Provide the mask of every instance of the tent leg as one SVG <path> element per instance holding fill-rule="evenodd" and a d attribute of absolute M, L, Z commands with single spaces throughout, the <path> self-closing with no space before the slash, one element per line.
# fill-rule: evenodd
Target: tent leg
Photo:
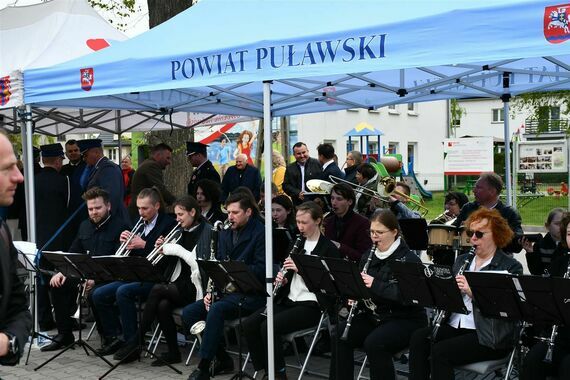
<path fill-rule="evenodd" d="M 263 84 L 263 111 L 264 143 L 264 188 L 265 220 L 269 221 L 272 220 L 271 211 L 272 158 L 271 129 L 271 82 L 265 81 Z M 274 364 L 274 358 L 273 299 L 272 292 L 273 272 L 272 223 L 265 223 L 266 266 L 266 286 L 267 292 L 272 296 L 267 298 L 267 329 L 268 375 L 270 380 L 274 380 L 274 375 L 275 371 Z"/>
<path fill-rule="evenodd" d="M 511 171 L 510 148 L 509 114 L 509 102 L 511 96 L 509 90 L 510 73 L 506 72 L 503 75 L 503 88 L 504 92 L 501 98 L 503 102 L 504 130 L 505 162 L 505 173 L 506 195 L 506 204 L 511 207 L 512 203 L 512 184 Z"/>

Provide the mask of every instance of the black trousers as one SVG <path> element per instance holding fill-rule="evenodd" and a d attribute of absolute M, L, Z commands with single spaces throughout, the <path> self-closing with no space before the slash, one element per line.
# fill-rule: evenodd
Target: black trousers
<path fill-rule="evenodd" d="M 286 367 L 282 349 L 282 342 L 281 335 L 317 326 L 320 318 L 321 312 L 317 303 L 310 301 L 308 302 L 289 302 L 285 304 L 279 304 L 274 306 L 274 353 L 275 367 L 278 371 Z M 265 312 L 265 307 L 258 310 L 248 317 L 242 323 L 243 331 L 246 339 L 254 367 L 256 371 L 267 369 L 267 318 L 260 313 Z"/>
<path fill-rule="evenodd" d="M 454 367 L 481 361 L 501 359 L 509 353 L 510 349 L 493 349 L 480 344 L 475 330 L 467 329 L 456 329 L 446 323 L 441 325 L 434 343 L 429 340 L 433 328 L 429 327 L 416 331 L 413 335 L 410 342 L 410 355 L 409 360 L 410 380 L 429 379 L 431 374 L 431 379 L 443 380 L 454 379 Z"/>
<path fill-rule="evenodd" d="M 177 341 L 177 331 L 175 322 L 172 313 L 175 308 L 185 306 L 176 285 L 172 284 L 157 284 L 151 290 L 146 302 L 141 321 L 139 334 L 135 334 L 135 339 L 149 331 L 154 320 L 158 319 L 159 323 L 167 344 L 168 349 L 171 354 L 179 353 Z M 136 341 L 132 341 L 128 343 L 136 343 Z"/>
<path fill-rule="evenodd" d="M 37 315 L 40 328 L 41 331 L 42 327 L 54 323 L 54 320 L 52 312 L 52 303 L 50 299 L 50 293 L 49 295 L 50 287 L 49 282 L 51 277 L 47 275 L 43 274 L 36 275 L 36 290 L 37 298 L 38 313 Z"/>
<path fill-rule="evenodd" d="M 58 288 L 54 287 L 51 288 L 52 302 L 54 310 L 58 334 L 68 335 L 72 334 L 73 328 L 72 310 L 75 310 L 74 306 L 75 306 L 77 302 L 78 288 L 79 280 L 68 277 L 62 286 Z"/>
<path fill-rule="evenodd" d="M 566 347 L 560 347 L 560 345 L 555 345 L 552 362 L 551 364 L 543 362 L 547 351 L 547 345 L 545 342 L 541 342 L 534 345 L 525 356 L 522 370 L 520 374 L 520 380 L 544 380 L 549 376 L 556 376 L 560 379 L 570 379 L 570 350 Z"/>
<path fill-rule="evenodd" d="M 354 316 L 346 342 L 340 339 L 345 328 L 346 321 L 337 325 L 335 341 L 336 346 L 333 350 L 333 355 L 331 360 L 330 375 L 331 379 L 345 380 L 354 378 L 354 349 L 362 347 L 367 355 L 370 366 L 370 380 L 385 379 L 397 379 L 393 362 L 393 355 L 408 347 L 410 338 L 414 331 L 425 326 L 427 322 L 425 316 L 411 319 L 397 318 L 379 322 L 369 312 Z"/>

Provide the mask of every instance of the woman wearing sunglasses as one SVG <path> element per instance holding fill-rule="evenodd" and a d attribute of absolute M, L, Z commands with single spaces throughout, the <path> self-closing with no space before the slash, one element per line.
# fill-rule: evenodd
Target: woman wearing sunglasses
<path fill-rule="evenodd" d="M 389 209 L 379 209 L 371 216 L 370 235 L 374 246 L 362 256 L 359 268 L 363 270 L 367 262 L 367 272 L 360 273 L 365 286 L 370 289 L 371 299 L 376 307 L 374 311 L 365 306 L 365 302 L 359 301 L 357 309 L 363 313 L 356 312 L 345 341 L 342 337 L 348 323 L 337 324 L 336 343 L 337 351 L 333 350 L 330 372 L 330 379 L 346 380 L 354 378 L 354 349 L 360 347 L 366 352 L 370 366 L 370 379 L 396 379 L 393 361 L 393 355 L 407 348 L 411 336 L 414 331 L 425 326 L 427 322 L 424 308 L 412 305 L 403 305 L 397 281 L 392 272 L 392 264 L 398 260 L 420 263 L 418 256 L 409 249 L 401 237 L 397 218 Z"/>
<path fill-rule="evenodd" d="M 443 322 L 433 342 L 429 340 L 433 329 L 427 328 L 419 330 L 414 333 L 410 342 L 410 374 L 409 379 L 413 380 L 430 378 L 441 380 L 454 379 L 454 367 L 481 361 L 500 359 L 506 356 L 514 344 L 514 323 L 483 317 L 477 307 L 472 302 L 473 295 L 464 275 L 456 275 L 456 282 L 463 295 L 463 300 L 470 313 L 466 315 L 454 313 L 450 313 L 449 318 Z M 475 254 L 472 258 L 464 254 L 458 257 L 452 269 L 456 274 L 467 260 L 465 271 L 499 271 L 522 275 L 522 265 L 516 260 L 506 255 L 501 249 L 511 241 L 513 233 L 506 221 L 497 210 L 480 208 L 469 216 L 465 224 L 468 228 L 468 234 L 475 249 Z"/>

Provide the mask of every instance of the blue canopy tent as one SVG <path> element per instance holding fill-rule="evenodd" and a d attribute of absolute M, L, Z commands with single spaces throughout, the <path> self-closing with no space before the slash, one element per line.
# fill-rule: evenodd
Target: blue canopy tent
<path fill-rule="evenodd" d="M 523 1 L 490 0 L 483 3 L 463 0 L 451 1 L 430 1 L 260 0 L 202 0 L 196 5 L 161 25 L 120 45 L 60 65 L 24 71 L 24 98 L 26 103 L 38 106 L 53 106 L 176 111 L 234 114 L 264 118 L 264 145 L 271 146 L 269 129 L 271 117 L 359 107 L 373 109 L 393 104 L 455 98 L 494 97 L 503 99 L 505 112 L 508 116 L 510 96 L 533 91 L 550 91 L 570 88 L 570 43 L 569 8 L 541 0 Z M 272 275 L 271 228 L 269 223 L 266 228 L 268 289 Z M 510 164 L 506 159 L 507 199 L 511 197 Z M 271 150 L 265 149 L 265 173 L 271 172 Z M 268 302 L 268 329 L 272 327 L 272 302 Z M 269 204 L 271 191 L 267 180 L 265 203 Z M 509 141 L 508 118 L 505 118 L 505 140 Z M 273 376 L 273 364 L 270 360 L 269 375 Z M 271 329 L 269 347 L 273 346 Z M 269 208 L 265 218 L 271 218 Z"/>

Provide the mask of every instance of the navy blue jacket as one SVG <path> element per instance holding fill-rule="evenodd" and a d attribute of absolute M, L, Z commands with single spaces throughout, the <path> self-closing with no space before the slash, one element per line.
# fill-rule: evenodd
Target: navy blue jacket
<path fill-rule="evenodd" d="M 156 223 L 154 227 L 147 236 L 142 236 L 143 231 L 139 230 L 141 233 L 141 238 L 146 242 L 145 249 L 137 249 L 132 251 L 130 255 L 145 257 L 153 251 L 156 240 L 161 236 L 165 236 L 173 229 L 177 222 L 170 216 L 160 212 L 157 219 Z"/>
<path fill-rule="evenodd" d="M 330 164 L 323 170 L 322 175 L 322 179 L 328 182 L 332 182 L 329 176 L 332 175 L 339 178 L 343 179 L 345 178 L 345 174 L 341 171 L 336 162 L 335 163 L 334 161 Z"/>
<path fill-rule="evenodd" d="M 124 205 L 124 186 L 122 174 L 120 167 L 106 157 L 104 157 L 99 160 L 89 178 L 86 189 L 97 187 L 104 189 L 109 193 L 111 205 L 111 209 L 113 213 L 120 216 L 126 220 L 128 220 L 126 208 Z"/>
<path fill-rule="evenodd" d="M 231 192 L 240 186 L 244 186 L 250 189 L 254 196 L 256 201 L 259 201 L 260 197 L 261 181 L 260 173 L 258 169 L 247 164 L 243 171 L 237 169 L 236 166 L 230 166 L 224 176 L 222 182 L 222 201 L 224 201 Z"/>
<path fill-rule="evenodd" d="M 120 244 L 119 239 L 121 233 L 125 230 L 130 230 L 130 227 L 126 220 L 112 213 L 111 217 L 97 226 L 88 219 L 83 221 L 80 226 L 77 236 L 70 248 L 70 252 L 75 253 L 88 253 L 92 256 L 114 255 Z"/>
<path fill-rule="evenodd" d="M 221 231 L 219 237 L 217 259 L 222 260 L 238 260 L 243 262 L 247 265 L 249 269 L 259 280 L 263 285 L 265 282 L 265 236 L 263 223 L 256 217 L 252 215 L 247 223 L 242 229 L 238 231 L 238 239 L 234 246 L 233 239 L 234 230 Z"/>

